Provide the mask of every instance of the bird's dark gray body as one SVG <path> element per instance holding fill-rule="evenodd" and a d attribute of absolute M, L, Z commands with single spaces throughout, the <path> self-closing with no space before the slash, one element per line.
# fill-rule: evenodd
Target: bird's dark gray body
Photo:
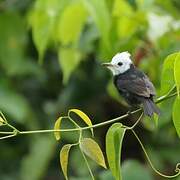
<path fill-rule="evenodd" d="M 136 106 L 142 104 L 143 104 L 144 113 L 150 117 L 155 113 L 159 114 L 159 110 L 153 101 L 153 97 L 155 96 L 155 89 L 153 85 L 149 79 L 144 73 L 139 70 L 132 64 L 131 63 L 130 69 L 129 69 L 125 72 L 121 74 L 114 76 L 114 83 L 119 92 L 131 106 Z"/>

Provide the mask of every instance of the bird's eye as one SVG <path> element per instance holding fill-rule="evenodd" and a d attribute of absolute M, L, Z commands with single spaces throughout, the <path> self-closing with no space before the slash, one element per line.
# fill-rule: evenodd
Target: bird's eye
<path fill-rule="evenodd" d="M 118 65 L 121 66 L 124 64 L 121 62 L 119 62 Z"/>

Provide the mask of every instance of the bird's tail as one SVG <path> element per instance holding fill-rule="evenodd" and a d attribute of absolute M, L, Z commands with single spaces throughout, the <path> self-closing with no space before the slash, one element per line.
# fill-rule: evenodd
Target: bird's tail
<path fill-rule="evenodd" d="M 160 110 L 159 109 L 153 101 L 154 100 L 149 99 L 145 99 L 143 102 L 143 104 L 144 114 L 150 117 L 152 117 L 154 112 L 155 113 L 158 115 L 160 114 Z"/>

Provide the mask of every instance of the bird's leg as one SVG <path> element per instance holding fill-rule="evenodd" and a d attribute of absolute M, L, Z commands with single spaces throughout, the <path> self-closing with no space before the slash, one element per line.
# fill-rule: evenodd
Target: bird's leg
<path fill-rule="evenodd" d="M 139 107 L 137 106 L 130 106 L 129 109 L 126 114 L 129 114 L 127 115 L 131 116 L 133 111 L 137 108 Z"/>
<path fill-rule="evenodd" d="M 132 115 L 133 107 L 131 105 L 129 109 L 127 112 L 127 113 L 129 116 Z"/>
<path fill-rule="evenodd" d="M 131 113 L 132 111 L 130 110 L 132 109 L 128 110 L 126 114 L 128 114 L 129 116 L 133 113 Z"/>

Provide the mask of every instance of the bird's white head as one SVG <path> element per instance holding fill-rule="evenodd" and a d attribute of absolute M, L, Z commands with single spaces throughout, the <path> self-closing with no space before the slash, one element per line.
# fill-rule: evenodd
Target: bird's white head
<path fill-rule="evenodd" d="M 133 64 L 131 58 L 130 60 L 130 56 L 131 56 L 129 52 L 126 51 L 126 52 L 117 53 L 112 59 L 111 63 L 103 63 L 103 65 L 110 69 L 114 76 L 117 75 L 121 74 L 125 72 L 129 69 L 130 69 L 131 64 Z"/>

